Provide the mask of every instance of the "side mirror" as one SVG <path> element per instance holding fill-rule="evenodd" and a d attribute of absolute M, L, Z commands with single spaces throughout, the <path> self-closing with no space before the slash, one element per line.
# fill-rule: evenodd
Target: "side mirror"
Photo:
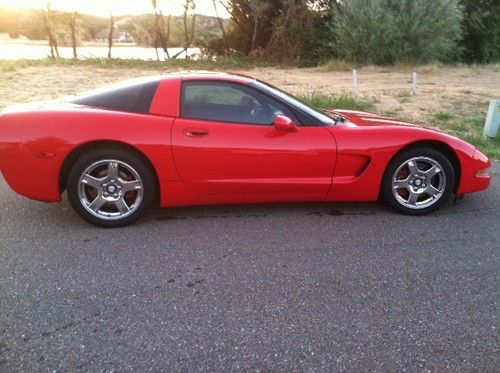
<path fill-rule="evenodd" d="M 276 115 L 275 119 L 274 120 L 274 127 L 278 130 L 290 132 L 295 132 L 297 131 L 297 127 L 295 123 L 289 118 L 283 115 Z"/>

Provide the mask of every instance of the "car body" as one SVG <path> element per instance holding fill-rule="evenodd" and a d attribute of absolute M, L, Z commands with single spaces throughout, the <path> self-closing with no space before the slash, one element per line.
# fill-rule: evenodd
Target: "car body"
<path fill-rule="evenodd" d="M 492 165 L 488 158 L 473 146 L 455 137 L 424 127 L 365 112 L 345 110 L 330 110 L 328 115 L 312 109 L 285 93 L 250 77 L 223 73 L 178 73 L 136 80 L 65 101 L 22 105 L 5 109 L 0 116 L 0 170 L 11 188 L 23 196 L 42 201 L 59 202 L 67 184 L 72 167 L 84 155 L 109 146 L 136 154 L 151 171 L 160 205 L 166 207 L 208 204 L 254 203 L 304 201 L 375 201 L 379 199 L 388 167 L 398 154 L 414 148 L 433 149 L 444 155 L 453 168 L 452 192 L 460 196 L 486 189 L 491 182 L 486 170 Z"/>

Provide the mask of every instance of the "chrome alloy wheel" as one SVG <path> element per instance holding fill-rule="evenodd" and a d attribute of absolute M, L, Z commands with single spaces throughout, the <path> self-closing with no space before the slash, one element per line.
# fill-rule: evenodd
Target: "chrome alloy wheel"
<path fill-rule="evenodd" d="M 79 179 L 78 188 L 78 197 L 83 207 L 91 214 L 101 219 L 108 220 L 120 220 L 132 214 L 140 205 L 143 198 L 144 187 L 141 178 L 136 170 L 128 164 L 118 160 L 108 159 L 99 161 L 94 163 L 84 170 Z"/>
<path fill-rule="evenodd" d="M 402 205 L 407 208 L 415 210 L 424 209 L 436 203 L 444 194 L 446 187 L 446 176 L 443 168 L 440 163 L 431 158 L 422 156 L 409 159 L 402 163 L 397 169 L 393 175 L 391 181 L 392 192 L 397 201 Z"/>

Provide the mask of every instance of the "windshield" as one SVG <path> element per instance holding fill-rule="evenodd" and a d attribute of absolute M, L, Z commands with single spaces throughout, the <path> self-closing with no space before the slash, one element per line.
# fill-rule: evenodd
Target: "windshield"
<path fill-rule="evenodd" d="M 335 124 L 335 119 L 323 112 L 310 106 L 301 100 L 289 94 L 278 88 L 258 80 L 251 84 L 253 85 L 277 98 L 278 98 L 287 103 L 291 106 L 296 108 L 308 115 L 314 118 L 322 124 L 325 125 L 330 125 Z"/>

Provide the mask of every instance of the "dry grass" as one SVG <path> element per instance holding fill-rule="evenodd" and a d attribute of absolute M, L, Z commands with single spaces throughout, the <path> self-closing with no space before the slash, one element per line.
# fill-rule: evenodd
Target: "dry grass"
<path fill-rule="evenodd" d="M 480 134 L 490 99 L 500 99 L 500 70 L 498 65 L 449 67 L 438 65 L 429 65 L 416 68 L 401 66 L 392 68 L 384 67 L 370 67 L 358 68 L 358 79 L 360 87 L 360 101 L 372 102 L 374 112 L 436 127 L 457 135 L 476 144 L 496 158 L 500 158 L 500 140 L 483 140 Z M 161 69 L 159 64 L 142 64 L 129 69 L 125 66 L 103 68 L 90 65 L 50 65 L 13 68 L 2 72 L 0 76 L 0 109 L 8 105 L 30 101 L 50 99 L 72 94 L 128 78 L 165 73 L 176 69 Z M 323 68 L 289 68 L 257 67 L 244 69 L 232 68 L 228 70 L 254 76 L 295 94 L 305 95 L 316 93 L 327 95 L 352 95 L 352 83 L 350 71 L 328 71 Z M 418 91 L 416 97 L 411 94 L 412 84 L 411 72 L 415 69 L 419 74 Z"/>

